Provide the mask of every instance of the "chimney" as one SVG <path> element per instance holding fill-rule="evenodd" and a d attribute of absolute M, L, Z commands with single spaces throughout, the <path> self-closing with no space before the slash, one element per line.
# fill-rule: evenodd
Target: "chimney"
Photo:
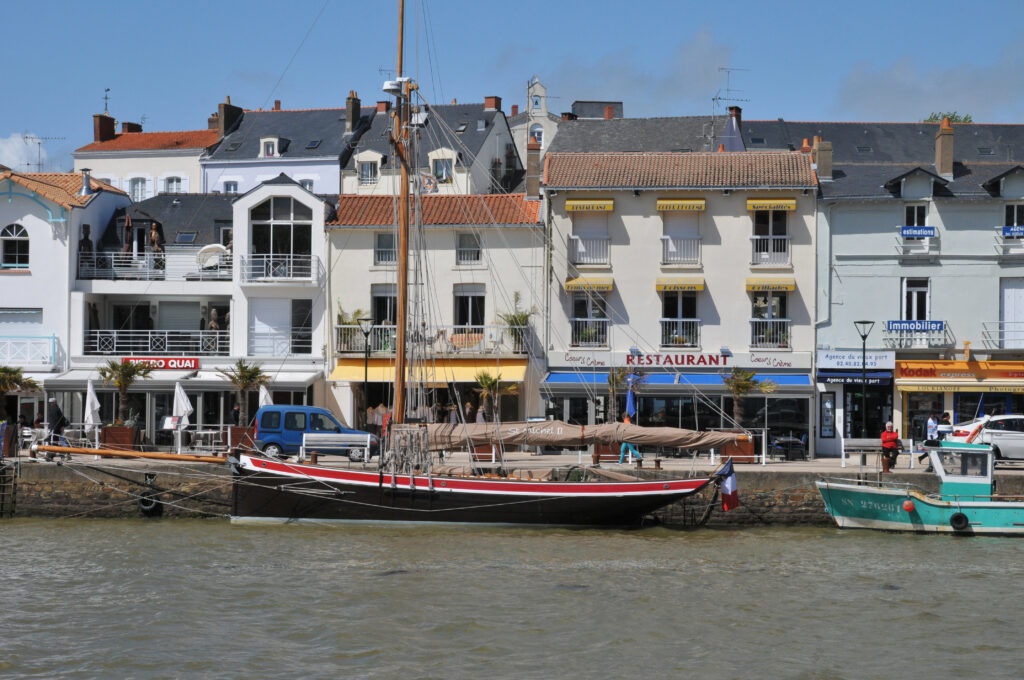
<path fill-rule="evenodd" d="M 390 109 L 391 102 L 387 101 L 378 101 L 376 109 L 377 113 L 387 113 Z"/>
<path fill-rule="evenodd" d="M 561 121 L 568 121 L 577 120 L 577 115 L 571 112 L 563 112 L 561 115 Z"/>
<path fill-rule="evenodd" d="M 612 120 L 614 117 L 614 105 L 607 105 L 604 109 L 604 120 Z"/>
<path fill-rule="evenodd" d="M 527 147 L 526 162 L 526 193 L 528 198 L 539 198 L 540 194 L 540 145 L 535 137 L 530 137 Z"/>
<path fill-rule="evenodd" d="M 486 110 L 492 110 L 501 111 L 501 98 L 497 96 L 486 96 L 484 106 Z"/>
<path fill-rule="evenodd" d="M 138 133 L 142 132 L 142 125 L 138 123 L 122 122 L 122 133 Z"/>
<path fill-rule="evenodd" d="M 807 138 L 803 138 L 802 146 L 800 150 L 805 153 L 810 152 L 812 148 Z"/>
<path fill-rule="evenodd" d="M 243 112 L 241 108 L 231 105 L 229 96 L 227 96 L 225 102 L 218 105 L 218 114 L 217 112 L 219 139 L 222 139 L 231 131 L 242 116 Z"/>
<path fill-rule="evenodd" d="M 814 138 L 813 157 L 816 167 L 816 172 L 819 180 L 830 181 L 833 179 L 833 147 L 832 142 L 823 140 L 819 135 Z"/>
<path fill-rule="evenodd" d="M 451 102 L 451 105 L 456 105 L 457 103 L 457 102 L 456 98 L 453 98 Z"/>
<path fill-rule="evenodd" d="M 741 107 L 737 106 L 730 106 L 728 110 L 730 117 L 735 118 L 737 127 L 741 133 L 742 131 L 742 111 Z"/>
<path fill-rule="evenodd" d="M 944 117 L 936 134 L 935 139 L 935 165 L 937 174 L 945 179 L 949 180 L 953 179 L 954 148 L 954 131 L 951 125 L 948 117 Z"/>
<path fill-rule="evenodd" d="M 219 118 L 217 112 L 214 112 L 208 119 L 208 129 L 215 130 L 219 128 Z"/>
<path fill-rule="evenodd" d="M 87 196 L 93 194 L 93 190 L 91 186 L 91 169 L 87 168 L 82 168 L 82 186 L 79 192 L 79 196 Z"/>
<path fill-rule="evenodd" d="M 515 116 L 518 115 L 519 111 L 519 105 L 514 103 L 511 107 L 511 116 Z"/>
<path fill-rule="evenodd" d="M 721 143 L 720 143 L 718 147 L 717 152 L 725 152 L 725 145 Z"/>
<path fill-rule="evenodd" d="M 105 113 L 94 115 L 94 142 L 102 142 L 112 140 L 115 136 L 115 126 L 116 122 L 114 118 Z"/>
<path fill-rule="evenodd" d="M 273 110 L 276 111 L 280 111 L 281 109 L 281 100 L 277 99 L 274 102 Z"/>
<path fill-rule="evenodd" d="M 351 90 L 346 100 L 346 109 L 345 132 L 350 134 L 357 127 L 361 116 L 361 103 L 355 90 Z"/>

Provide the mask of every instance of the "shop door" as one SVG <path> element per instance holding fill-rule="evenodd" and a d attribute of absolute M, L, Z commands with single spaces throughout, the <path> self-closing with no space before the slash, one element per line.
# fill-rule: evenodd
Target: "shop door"
<path fill-rule="evenodd" d="M 844 392 L 844 436 L 848 438 L 879 438 L 887 421 L 891 419 L 893 410 L 891 385 L 868 385 L 862 395 L 861 384 L 848 384 Z M 866 409 L 866 418 L 864 417 L 862 408 Z"/>
<path fill-rule="evenodd" d="M 1001 306 L 999 346 L 1004 349 L 1017 349 L 1024 348 L 1024 278 L 1004 278 L 1000 280 L 1001 294 Z"/>

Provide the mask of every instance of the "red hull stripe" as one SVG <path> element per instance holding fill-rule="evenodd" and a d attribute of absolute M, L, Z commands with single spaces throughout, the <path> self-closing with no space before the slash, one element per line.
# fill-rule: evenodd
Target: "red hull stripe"
<path fill-rule="evenodd" d="M 466 492 L 482 494 L 522 495 L 532 496 L 547 495 L 556 497 L 573 496 L 628 496 L 676 494 L 687 491 L 698 491 L 710 481 L 706 478 L 643 481 L 631 482 L 559 483 L 555 482 L 505 481 L 443 477 L 433 477 L 433 489 L 438 492 Z M 335 469 L 293 464 L 242 455 L 240 463 L 244 468 L 258 472 L 270 472 L 289 477 L 370 486 L 377 486 L 381 483 L 379 472 Z M 399 475 L 396 479 L 396 487 L 409 489 L 413 478 L 416 489 L 427 491 L 430 487 L 430 479 L 424 476 L 411 477 Z M 384 475 L 383 484 L 389 487 L 392 483 L 390 475 Z"/>

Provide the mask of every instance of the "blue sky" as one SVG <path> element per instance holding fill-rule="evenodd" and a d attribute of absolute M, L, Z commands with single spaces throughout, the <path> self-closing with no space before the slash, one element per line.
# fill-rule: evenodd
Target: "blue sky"
<path fill-rule="evenodd" d="M 577 0 L 498 2 L 490 0 L 407 0 L 406 73 L 416 78 L 429 102 L 480 101 L 487 95 L 501 95 L 506 114 L 514 103 L 525 104 L 526 81 L 535 73 L 548 87 L 550 109 L 568 111 L 575 99 L 621 100 L 627 117 L 710 114 L 715 93 L 727 94 L 724 67 L 734 68 L 729 83 L 746 119 L 915 121 L 938 109 L 969 112 L 977 122 L 1024 122 L 1024 4 L 1020 0 L 964 2 L 688 2 Z M 226 95 L 243 108 L 268 108 L 279 98 L 284 108 L 341 107 L 349 90 L 356 90 L 365 104 L 382 98 L 381 83 L 396 64 L 397 0 L 263 0 L 167 3 L 111 0 L 101 3 L 10 0 L 5 4 L 0 39 L 7 57 L 0 99 L 0 162 L 21 171 L 35 170 L 40 153 L 45 172 L 71 169 L 71 151 L 92 141 L 92 114 L 102 112 L 104 89 L 110 88 L 110 113 L 120 121 L 143 122 L 145 131 L 200 129 Z M 65 139 L 26 143 L 24 134 Z"/>

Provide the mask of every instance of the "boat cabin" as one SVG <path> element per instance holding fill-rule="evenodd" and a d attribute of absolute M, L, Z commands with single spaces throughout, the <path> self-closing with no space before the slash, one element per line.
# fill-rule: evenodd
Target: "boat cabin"
<path fill-rule="evenodd" d="M 940 442 L 938 447 L 929 447 L 929 454 L 932 466 L 940 479 L 940 493 L 943 497 L 970 496 L 991 496 L 993 491 L 994 457 L 990 446 L 982 445 Z"/>

